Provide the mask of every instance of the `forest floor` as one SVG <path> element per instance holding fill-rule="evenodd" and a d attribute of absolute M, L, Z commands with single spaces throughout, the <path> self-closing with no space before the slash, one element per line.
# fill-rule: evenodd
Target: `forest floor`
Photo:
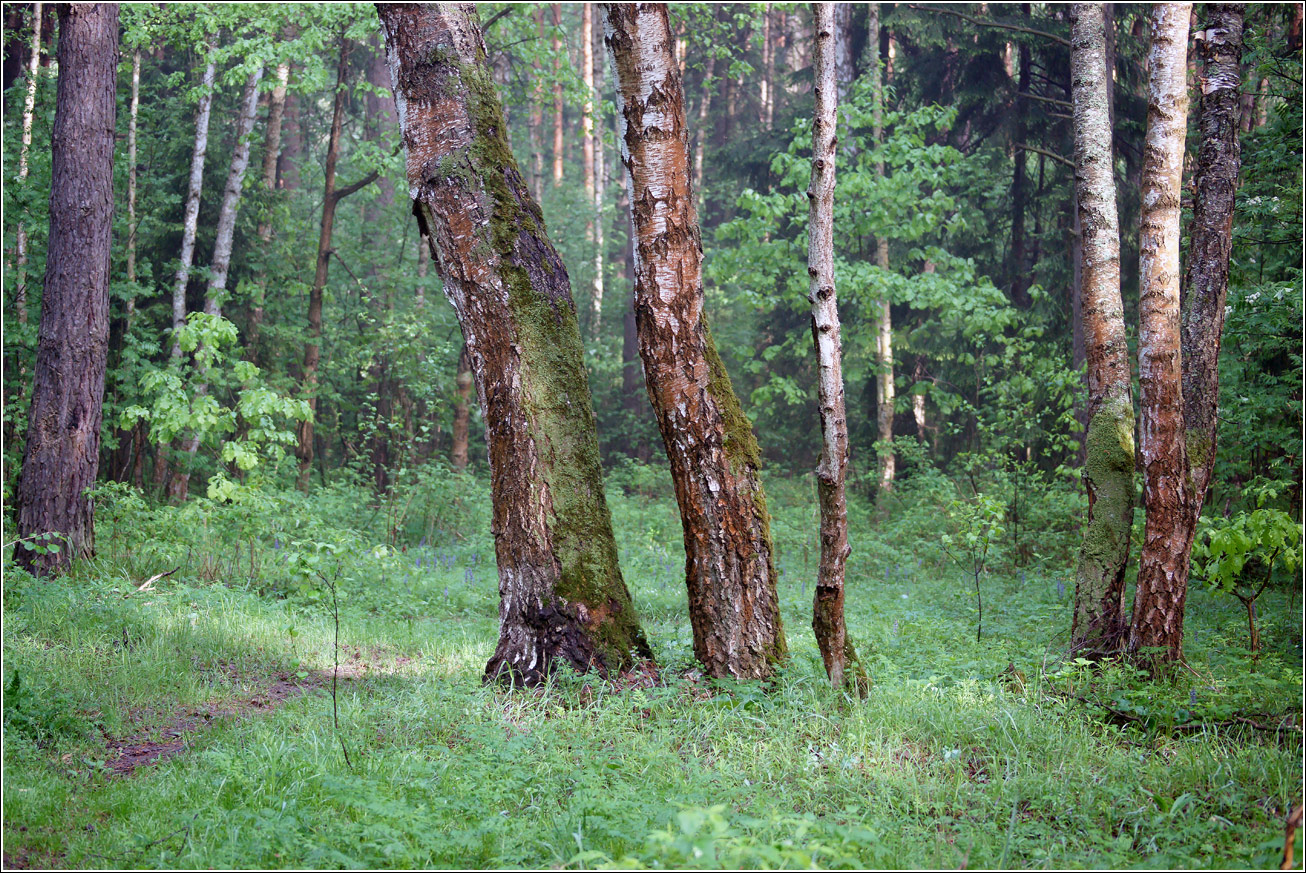
<path fill-rule="evenodd" d="M 1284 851 L 1284 815 L 1302 798 L 1301 597 L 1271 591 L 1260 603 L 1266 649 L 1255 664 L 1246 650 L 1246 618 L 1238 602 L 1195 586 L 1188 603 L 1187 668 L 1157 684 L 1123 666 L 1096 667 L 1064 657 L 1071 596 L 1072 520 L 1055 498 L 1030 503 L 1025 545 L 1006 535 L 982 581 L 985 626 L 977 643 L 974 589 L 938 545 L 950 522 L 937 495 L 905 493 L 877 513 L 855 501 L 848 600 L 850 632 L 875 683 L 864 701 L 828 688 L 810 630 L 815 521 L 809 481 L 770 479 L 781 601 L 792 657 L 770 684 L 706 681 L 694 667 L 680 571 L 678 518 L 659 475 L 626 472 L 608 486 L 627 578 L 659 662 L 610 681 L 567 674 L 534 691 L 509 691 L 479 682 L 496 637 L 497 591 L 483 482 L 428 480 L 408 495 L 358 513 L 362 491 L 327 488 L 311 497 L 249 493 L 237 507 L 195 500 L 182 509 L 148 506 L 123 490 L 102 495 L 98 556 L 64 579 L 38 582 L 8 570 L 4 590 L 4 867 L 30 867 L 1022 867 L 1277 867 Z"/>

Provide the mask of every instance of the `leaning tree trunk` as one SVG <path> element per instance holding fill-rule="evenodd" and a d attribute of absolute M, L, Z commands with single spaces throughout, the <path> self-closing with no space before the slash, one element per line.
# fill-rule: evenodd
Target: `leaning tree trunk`
<path fill-rule="evenodd" d="M 339 51 L 335 97 L 324 172 L 324 193 L 314 282 L 310 290 L 307 333 L 301 381 L 301 389 L 311 414 L 298 425 L 296 455 L 299 462 L 298 489 L 307 492 L 314 453 L 314 424 L 317 413 L 317 391 L 324 290 L 328 277 L 335 213 L 340 200 L 373 182 L 380 174 L 376 171 L 344 188 L 336 189 L 336 169 L 343 126 L 343 118 L 348 95 L 345 86 L 349 67 L 347 41 L 342 36 Z"/>
<path fill-rule="evenodd" d="M 1129 358 L 1120 285 L 1120 243 L 1108 108 L 1110 81 L 1106 65 L 1103 3 L 1074 4 L 1072 8 L 1071 67 L 1077 198 L 1081 244 L 1082 319 L 1089 387 L 1087 452 L 1083 475 L 1089 502 L 1089 516 L 1078 561 L 1071 647 L 1102 655 L 1119 649 L 1124 638 L 1125 578 L 1134 508 L 1135 431 Z"/>
<path fill-rule="evenodd" d="M 892 446 L 895 399 L 891 304 L 885 299 L 875 304 L 876 326 L 876 371 L 878 479 L 879 491 L 883 493 L 892 489 L 896 474 L 896 458 Z M 869 45 L 875 62 L 872 67 L 872 132 L 877 148 L 883 145 L 884 81 L 887 77 L 887 70 L 882 70 L 878 50 L 880 39 L 880 4 L 873 3 L 869 5 Z M 890 268 L 887 238 L 882 234 L 876 237 L 876 266 L 886 273 Z M 882 178 L 886 175 L 883 157 L 877 157 L 875 161 L 875 173 Z"/>
<path fill-rule="evenodd" d="M 566 269 L 545 233 L 541 214 L 511 152 L 503 111 L 491 79 L 482 34 L 472 5 L 379 4 L 406 152 L 409 186 L 422 229 L 432 236 L 432 252 L 464 333 L 487 429 L 501 600 L 499 641 L 484 676 L 533 686 L 561 665 L 610 673 L 651 654 L 622 577 L 602 480 L 597 437 L 574 302 Z"/>
<path fill-rule="evenodd" d="M 1239 119 L 1239 90 L 1242 79 L 1241 62 L 1244 4 L 1207 4 L 1205 37 L 1196 44 L 1203 62 L 1199 111 L 1200 142 L 1194 174 L 1193 210 L 1181 334 L 1183 375 L 1182 386 L 1187 451 L 1191 470 L 1193 511 L 1187 521 L 1194 526 L 1208 490 L 1215 458 L 1218 402 L 1218 360 L 1227 294 L 1235 198 L 1240 167 Z"/>
<path fill-rule="evenodd" d="M 214 46 L 210 44 L 206 48 L 207 63 L 202 81 L 196 118 L 196 128 L 185 208 L 179 265 L 174 282 L 172 302 L 173 311 L 171 357 L 178 360 L 182 355 L 178 335 L 186 320 L 186 292 L 193 260 L 198 224 L 204 167 L 207 151 L 209 123 L 217 70 Z"/>
<path fill-rule="evenodd" d="M 856 686 L 857 656 L 847 636 L 844 614 L 845 565 L 850 552 L 845 487 L 848 447 L 839 316 L 834 283 L 833 242 L 833 208 L 835 189 L 837 89 L 835 70 L 835 17 L 833 3 L 815 3 L 815 50 L 814 69 L 816 104 L 813 129 L 813 160 L 808 195 L 810 209 L 808 254 L 809 298 L 812 308 L 812 334 L 818 362 L 818 400 L 822 437 L 822 452 L 816 472 L 820 514 L 820 561 L 813 606 L 813 629 L 830 681 L 835 688 L 842 688 L 846 680 Z"/>
<path fill-rule="evenodd" d="M 256 117 L 258 97 L 258 84 L 262 77 L 263 69 L 261 63 L 248 75 L 237 120 L 235 145 L 218 218 L 209 282 L 206 290 L 204 310 L 207 315 L 219 316 L 225 296 L 236 224 L 245 176 L 250 160 L 250 138 Z M 199 433 L 192 433 L 184 443 L 185 458 L 181 459 L 182 468 L 174 471 L 169 487 L 169 498 L 179 502 L 186 499 L 193 460 L 200 443 Z M 200 382 L 194 391 L 197 396 L 207 395 L 207 383 Z"/>
<path fill-rule="evenodd" d="M 1147 648 L 1157 653 L 1147 661 L 1178 661 L 1182 655 L 1182 634 L 1191 544 L 1184 518 L 1193 511 L 1189 466 L 1185 444 L 1180 351 L 1180 198 L 1187 115 L 1186 50 L 1191 3 L 1154 5 L 1150 19 L 1148 120 L 1144 154 L 1140 240 L 1140 297 L 1139 376 L 1141 396 L 1141 450 L 1144 472 L 1145 530 L 1129 642 L 1131 653 Z"/>
<path fill-rule="evenodd" d="M 683 525 L 690 613 L 695 653 L 712 677 L 761 678 L 769 675 L 786 650 L 777 600 L 768 512 L 759 476 L 760 452 L 749 421 L 743 412 L 704 320 L 700 233 L 689 175 L 689 152 L 681 77 L 672 55 L 673 41 L 664 5 L 605 4 L 605 36 L 617 86 L 623 162 L 629 174 L 635 249 L 635 310 L 646 383 L 668 455 Z"/>
<path fill-rule="evenodd" d="M 15 494 L 17 534 L 21 541 L 46 532 L 56 535 L 60 550 L 43 554 L 19 544 L 14 548 L 16 564 L 38 575 L 63 572 L 74 559 L 94 553 L 93 504 L 85 493 L 95 482 L 98 469 L 101 418 L 109 329 L 109 284 L 113 197 L 113 169 L 118 49 L 118 6 L 114 4 L 68 4 L 59 6 L 58 77 L 55 119 L 51 138 L 52 164 L 48 243 L 29 429 Z"/>

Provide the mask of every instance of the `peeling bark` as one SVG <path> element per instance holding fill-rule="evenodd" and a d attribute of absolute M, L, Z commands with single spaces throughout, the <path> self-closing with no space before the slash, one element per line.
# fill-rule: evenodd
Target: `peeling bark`
<path fill-rule="evenodd" d="M 84 492 L 94 485 L 98 469 L 103 392 L 108 349 L 110 253 L 113 203 L 113 170 L 118 48 L 118 6 L 114 4 L 68 4 L 59 6 L 58 74 L 56 111 L 51 140 L 52 163 L 47 260 L 28 434 L 15 493 L 16 528 L 20 540 L 49 532 L 57 535 L 60 551 L 41 555 L 19 543 L 13 552 L 16 564 L 39 576 L 67 571 L 73 560 L 94 554 L 93 505 Z"/>
<path fill-rule="evenodd" d="M 682 80 L 672 54 L 673 40 L 665 6 L 654 4 L 604 4 L 605 39 L 617 86 L 622 155 L 629 177 L 634 235 L 636 323 L 648 391 L 666 448 L 682 520 L 690 614 L 696 655 L 712 677 L 766 678 L 786 652 L 777 599 L 768 512 L 759 476 L 760 454 L 749 420 L 744 414 L 704 321 L 700 234 L 689 174 L 689 151 Z"/>
<path fill-rule="evenodd" d="M 1120 241 L 1108 109 L 1110 81 L 1106 63 L 1103 3 L 1072 6 L 1071 69 L 1077 203 L 1080 234 L 1082 301 L 1080 308 L 1089 387 L 1086 457 L 1083 474 L 1089 502 L 1088 519 L 1078 560 L 1071 648 L 1103 654 L 1118 650 L 1124 641 L 1125 576 L 1135 501 L 1134 474 L 1134 421 L 1130 366 L 1120 285 Z"/>
<path fill-rule="evenodd" d="M 574 303 L 565 267 L 544 231 L 542 213 L 530 194 L 510 148 L 502 108 L 490 78 L 481 31 L 472 5 L 379 4 L 407 159 L 408 182 L 420 223 L 432 239 L 432 254 L 461 324 L 487 429 L 500 590 L 500 637 L 484 676 L 533 686 L 561 665 L 610 673 L 651 654 L 621 575 L 599 464 L 598 444 Z"/>
<path fill-rule="evenodd" d="M 1154 5 L 1150 18 L 1148 121 L 1144 154 L 1140 240 L 1140 303 L 1139 376 L 1141 396 L 1141 450 L 1144 472 L 1145 531 L 1129 643 L 1131 653 L 1144 648 L 1161 650 L 1155 661 L 1178 661 L 1182 656 L 1182 636 L 1191 540 L 1185 542 L 1183 519 L 1193 508 L 1184 430 L 1180 350 L 1180 193 L 1187 119 L 1186 50 L 1191 3 Z"/>

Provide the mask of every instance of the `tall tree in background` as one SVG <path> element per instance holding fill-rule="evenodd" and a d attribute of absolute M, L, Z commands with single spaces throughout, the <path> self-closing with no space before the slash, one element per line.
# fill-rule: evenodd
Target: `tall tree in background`
<path fill-rule="evenodd" d="M 672 55 L 673 40 L 665 6 L 658 4 L 605 4 L 605 38 L 614 72 L 621 123 L 620 143 L 629 178 L 635 246 L 635 313 L 646 382 L 670 463 L 683 528 L 690 613 L 695 653 L 712 677 L 761 678 L 769 675 L 786 650 L 777 600 L 769 517 L 759 476 L 759 448 L 710 335 L 704 316 L 700 234 L 690 176 L 688 136 L 680 71 Z"/>
<path fill-rule="evenodd" d="M 269 96 L 268 117 L 266 124 L 262 170 L 262 186 L 269 194 L 277 189 L 277 174 L 290 73 L 290 62 L 282 61 L 276 67 L 276 83 Z M 258 350 L 260 331 L 264 316 L 268 277 L 265 266 L 259 270 L 255 285 L 246 343 L 250 360 L 257 364 L 259 359 Z M 265 262 L 270 252 L 270 245 L 273 235 L 269 204 L 256 229 Z"/>
<path fill-rule="evenodd" d="M 44 3 L 34 3 L 32 17 L 32 40 L 27 73 L 28 77 L 24 100 L 18 179 L 20 185 L 27 179 L 29 168 L 28 157 L 31 145 L 42 34 L 42 14 Z M 25 225 L 20 220 L 15 231 L 15 265 L 19 274 L 15 297 L 15 308 L 20 324 L 27 321 L 26 296 L 26 266 L 28 258 L 28 239 Z"/>
<path fill-rule="evenodd" d="M 29 430 L 15 498 L 19 540 L 50 531 L 61 537 L 60 550 L 41 554 L 20 544 L 14 550 L 18 565 L 40 575 L 66 570 L 74 558 L 91 555 L 94 549 L 93 504 L 85 492 L 94 485 L 98 469 L 101 417 L 108 346 L 110 250 L 113 204 L 113 169 L 118 49 L 118 6 L 114 4 L 68 4 L 59 6 L 58 79 L 52 150 L 49 236 Z"/>
<path fill-rule="evenodd" d="M 847 636 L 844 614 L 844 585 L 846 560 L 850 552 L 845 488 L 848 448 L 839 317 L 834 279 L 833 213 L 835 188 L 837 96 L 835 69 L 836 26 L 833 3 L 813 4 L 815 21 L 814 68 L 816 107 L 814 116 L 811 178 L 807 193 L 810 209 L 808 251 L 809 296 L 812 333 L 818 365 L 818 400 L 823 448 L 816 472 L 820 512 L 820 560 L 813 607 L 813 630 L 831 683 L 838 689 L 853 677 L 844 672 L 856 668 L 856 654 Z"/>
<path fill-rule="evenodd" d="M 1200 141 L 1194 172 L 1194 193 L 1181 331 L 1183 366 L 1182 386 L 1185 436 L 1192 481 L 1192 511 L 1188 514 L 1186 538 L 1191 545 L 1197 519 L 1207 494 L 1216 455 L 1218 396 L 1218 359 L 1226 309 L 1235 197 L 1240 170 L 1239 93 L 1243 78 L 1241 64 L 1244 4 L 1208 4 L 1205 8 L 1207 19 L 1196 48 L 1202 61 L 1198 118 Z"/>
<path fill-rule="evenodd" d="M 203 172 L 207 154 L 209 125 L 217 72 L 217 60 L 214 46 L 211 42 L 205 46 L 205 68 L 200 85 L 196 115 L 195 134 L 185 208 L 179 264 L 173 287 L 173 335 L 171 349 L 171 357 L 178 360 L 182 354 L 178 335 L 186 320 L 186 291 L 193 262 L 203 182 Z"/>
<path fill-rule="evenodd" d="M 1120 648 L 1125 630 L 1125 577 L 1134 507 L 1135 430 L 1130 365 L 1120 285 L 1120 242 L 1108 106 L 1110 79 L 1107 71 L 1103 3 L 1083 3 L 1072 6 L 1071 70 L 1077 200 L 1081 229 L 1082 313 L 1089 388 L 1087 453 L 1083 476 L 1088 496 L 1088 520 L 1078 561 L 1072 634 L 1073 648 L 1106 653 Z"/>
<path fill-rule="evenodd" d="M 879 460 L 878 484 L 881 491 L 891 490 L 896 474 L 896 459 L 892 447 L 895 394 L 891 305 L 887 297 L 876 304 L 876 345 L 877 453 Z M 872 119 L 873 139 L 878 149 L 884 142 L 883 120 L 887 71 L 882 69 L 878 48 L 881 42 L 880 3 L 868 4 L 868 45 L 870 49 L 873 102 Z M 882 234 L 875 239 L 875 263 L 884 272 L 890 269 L 887 237 Z M 876 174 L 885 177 L 885 164 L 882 156 L 877 156 L 875 162 Z"/>
<path fill-rule="evenodd" d="M 472 5 L 380 4 L 415 207 L 462 328 L 487 428 L 501 601 L 499 643 L 486 668 L 486 679 L 506 678 L 518 684 L 535 685 L 558 665 L 614 672 L 636 657 L 652 657 L 622 577 L 603 485 L 596 432 L 578 325 L 566 269 L 544 231 L 542 213 L 530 195 L 508 143 L 506 121 L 487 64 L 482 34 Z"/>
<path fill-rule="evenodd" d="M 1156 4 L 1151 11 L 1148 62 L 1148 115 L 1143 164 L 1140 242 L 1140 296 L 1139 375 L 1141 399 L 1141 451 L 1144 473 L 1145 530 L 1130 635 L 1129 650 L 1151 649 L 1157 653 L 1156 661 L 1176 661 L 1181 657 L 1184 611 L 1191 544 L 1185 519 L 1193 510 L 1189 463 L 1185 444 L 1180 331 L 1180 241 L 1181 185 L 1187 118 L 1186 55 L 1191 3 Z"/>

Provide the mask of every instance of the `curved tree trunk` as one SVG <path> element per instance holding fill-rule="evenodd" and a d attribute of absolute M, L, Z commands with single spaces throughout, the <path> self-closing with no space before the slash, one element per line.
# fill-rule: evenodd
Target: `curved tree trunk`
<path fill-rule="evenodd" d="M 48 248 L 28 435 L 15 495 L 17 532 L 20 540 L 49 532 L 57 535 L 59 552 L 40 554 L 18 544 L 13 555 L 18 565 L 38 575 L 62 572 L 76 559 L 94 552 L 93 505 L 84 492 L 94 485 L 98 469 L 101 417 L 108 344 L 109 277 L 113 202 L 113 169 L 118 49 L 118 6 L 114 4 L 68 4 L 59 6 L 58 77 L 56 111 L 51 141 L 52 163 Z"/>
<path fill-rule="evenodd" d="M 1078 215 L 1081 230 L 1082 324 L 1089 386 L 1087 451 L 1083 475 L 1089 499 L 1089 516 L 1078 561 L 1071 639 L 1072 648 L 1105 654 L 1121 648 L 1124 632 L 1125 578 L 1134 505 L 1135 430 L 1129 358 L 1120 285 L 1120 240 L 1113 169 L 1108 104 L 1110 82 L 1106 65 L 1103 3 L 1072 6 L 1071 71 Z"/>
<path fill-rule="evenodd" d="M 421 224 L 433 241 L 432 253 L 462 327 L 487 428 L 501 601 L 499 642 L 484 675 L 533 686 L 559 665 L 609 672 L 625 667 L 636 657 L 652 657 L 622 577 L 603 486 L 596 433 L 575 308 L 565 267 L 544 232 L 542 213 L 530 194 L 509 146 L 504 115 L 487 66 L 482 34 L 471 5 L 379 4 L 407 158 L 409 186 Z"/>
<path fill-rule="evenodd" d="M 813 129 L 813 160 L 808 195 L 810 209 L 808 254 L 809 298 L 812 308 L 812 334 L 818 362 L 818 400 L 822 437 L 822 452 L 816 472 L 820 512 L 820 560 L 813 607 L 813 630 L 832 686 L 840 688 L 858 672 L 856 654 L 847 636 L 844 614 L 845 566 L 849 551 L 845 480 L 848 452 L 848 438 L 842 370 L 840 327 L 834 280 L 833 245 L 833 208 L 835 189 L 837 94 L 835 67 L 836 30 L 833 3 L 818 3 L 813 6 L 815 15 L 814 68 L 816 104 Z"/>
<path fill-rule="evenodd" d="M 760 454 L 749 420 L 743 412 L 705 323 L 699 228 L 689 176 L 689 151 L 681 77 L 672 55 L 673 40 L 664 5 L 605 4 L 605 38 L 615 74 L 620 113 L 622 158 L 629 174 L 635 244 L 635 312 L 647 387 L 668 454 L 683 526 L 689 604 L 695 652 L 710 676 L 763 679 L 787 652 L 777 602 L 768 512 L 759 476 Z"/>
<path fill-rule="evenodd" d="M 1187 117 L 1186 52 L 1191 3 L 1154 5 L 1150 18 L 1148 121 L 1144 154 L 1140 240 L 1140 299 L 1139 376 L 1141 396 L 1141 450 L 1144 472 L 1145 531 L 1130 633 L 1129 650 L 1158 649 L 1156 661 L 1176 661 L 1181 658 L 1183 623 L 1191 545 L 1183 519 L 1193 510 L 1188 458 L 1185 445 L 1180 350 L 1180 196 Z"/>

